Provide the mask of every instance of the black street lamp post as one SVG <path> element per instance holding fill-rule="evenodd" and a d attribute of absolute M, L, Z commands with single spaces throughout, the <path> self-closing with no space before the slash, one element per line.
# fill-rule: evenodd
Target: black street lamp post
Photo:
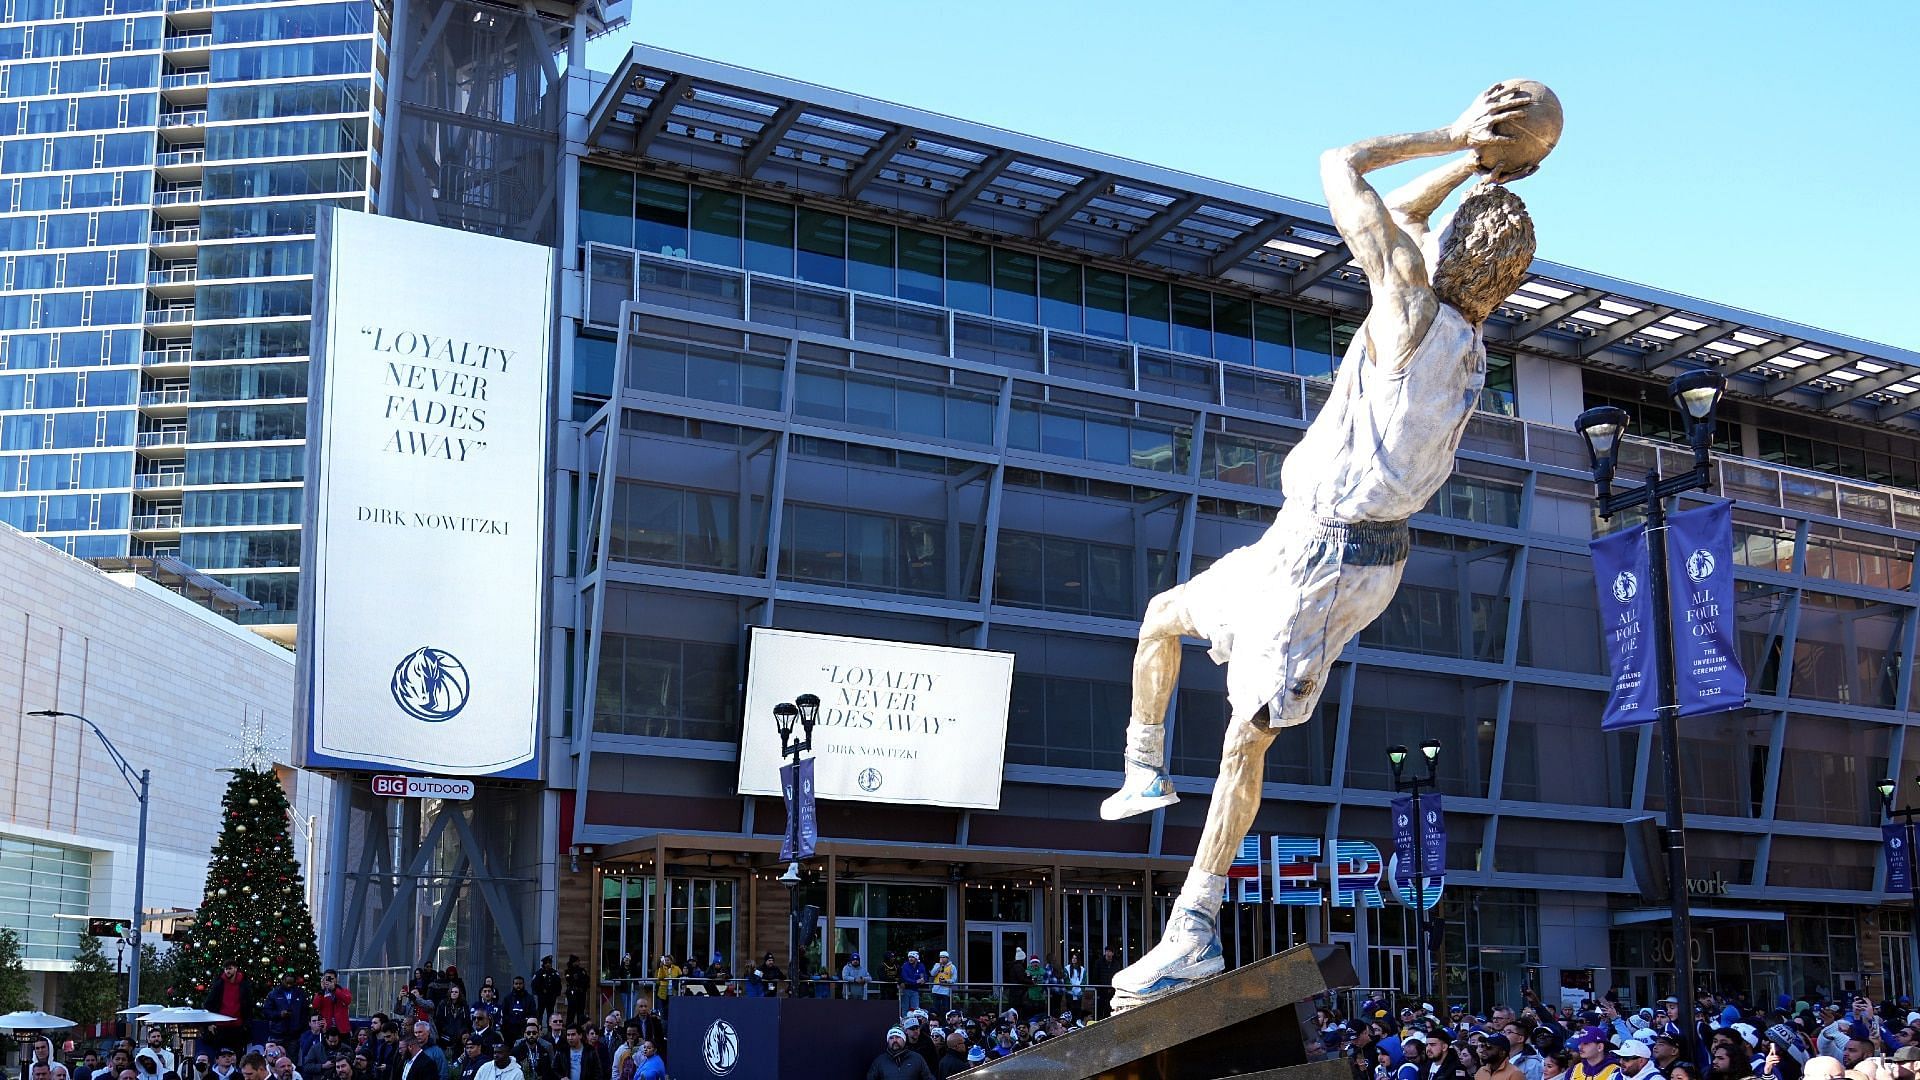
<path fill-rule="evenodd" d="M 1388 758 L 1392 769 L 1394 791 L 1411 793 L 1414 862 L 1412 872 L 1415 894 L 1417 990 L 1423 1002 L 1432 1002 L 1432 953 L 1424 886 L 1425 877 L 1422 804 L 1422 792 L 1437 785 L 1436 763 L 1442 745 L 1436 740 L 1429 739 L 1420 744 L 1420 753 L 1426 763 L 1426 775 L 1422 777 L 1405 777 L 1403 771 L 1409 752 L 1405 745 L 1389 747 Z"/>
<path fill-rule="evenodd" d="M 794 766 L 794 787 L 787 790 L 787 835 L 792 858 L 779 880 L 788 890 L 790 934 L 789 964 L 787 969 L 789 997 L 793 996 L 798 986 L 801 927 L 795 924 L 794 913 L 798 913 L 797 890 L 802 881 L 800 849 L 801 836 L 797 768 L 803 753 L 811 752 L 813 731 L 818 719 L 820 700 L 816 694 L 800 694 L 791 702 L 778 703 L 772 711 L 781 740 L 782 752 L 789 765 Z"/>
<path fill-rule="evenodd" d="M 1687 886 L 1684 816 L 1677 722 L 1678 705 L 1667 578 L 1667 499 L 1711 486 L 1710 457 L 1717 407 L 1725 385 L 1725 378 L 1714 371 L 1694 370 L 1675 378 L 1668 393 L 1684 419 L 1694 460 L 1691 470 L 1662 479 L 1656 460 L 1641 485 L 1615 491 L 1612 486 L 1620 440 L 1631 418 L 1619 407 L 1602 406 L 1585 410 L 1574 423 L 1588 445 L 1597 493 L 1596 506 L 1603 520 L 1638 506 L 1645 513 L 1648 550 L 1647 576 L 1653 613 L 1651 631 L 1666 788 L 1669 891 L 1677 981 L 1674 997 L 1690 1002 L 1697 989 L 1691 952 L 1691 925 Z M 1682 1059 L 1695 1060 L 1696 1026 L 1684 1016 L 1680 1027 Z"/>
<path fill-rule="evenodd" d="M 147 854 L 150 770 L 143 769 L 136 771 L 118 748 L 93 721 L 77 713 L 48 709 L 31 711 L 30 715 L 52 719 L 64 717 L 78 720 L 95 734 L 137 799 L 139 806 L 138 833 L 134 882 L 134 915 L 124 940 L 133 947 L 128 966 L 127 1007 L 131 1009 L 139 1004 L 142 971 L 141 952 L 143 921 L 145 862 Z"/>
<path fill-rule="evenodd" d="M 1876 786 L 1885 817 L 1890 820 L 1896 818 L 1901 819 L 1904 826 L 1905 859 L 1910 893 L 1910 919 L 1912 926 L 1910 937 L 1910 967 L 1906 992 L 1910 996 L 1920 977 L 1920 877 L 1915 874 L 1920 868 L 1914 850 L 1916 836 L 1915 817 L 1920 815 L 1920 807 L 1895 808 L 1893 804 L 1897 786 L 1895 779 L 1885 777 Z M 1920 777 L 1916 777 L 1916 783 L 1920 785 Z"/>

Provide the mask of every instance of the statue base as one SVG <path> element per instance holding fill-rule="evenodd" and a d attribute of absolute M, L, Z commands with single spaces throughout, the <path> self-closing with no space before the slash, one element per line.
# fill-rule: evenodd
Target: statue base
<path fill-rule="evenodd" d="M 1154 999 L 1061 1038 L 1052 1039 L 980 1067 L 968 1074 L 988 1080 L 1253 1080 L 1348 1080 L 1352 1073 L 1344 1059 L 1325 1053 L 1313 1022 L 1314 999 L 1330 990 L 1351 987 L 1359 983 L 1344 946 L 1317 945 L 1296 947 Z"/>

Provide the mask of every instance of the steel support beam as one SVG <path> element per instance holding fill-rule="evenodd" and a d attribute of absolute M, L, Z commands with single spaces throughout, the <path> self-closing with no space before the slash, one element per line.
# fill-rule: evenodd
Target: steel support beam
<path fill-rule="evenodd" d="M 628 90 L 624 88 L 618 92 L 611 92 L 614 87 L 627 88 L 640 72 L 639 66 L 629 55 L 628 60 L 618 69 L 598 109 L 589 119 L 587 136 L 584 141 L 589 148 L 599 144 L 606 128 L 623 106 L 623 100 Z"/>
<path fill-rule="evenodd" d="M 1011 162 L 1016 154 L 1011 148 L 1003 148 L 982 161 L 976 168 L 948 197 L 943 206 L 943 215 L 949 219 L 954 218 L 974 200 Z"/>
<path fill-rule="evenodd" d="M 1901 402 L 1882 406 L 1876 415 L 1876 419 L 1881 422 L 1888 422 L 1898 417 L 1906 415 L 1920 407 L 1920 393 L 1907 395 Z"/>
<path fill-rule="evenodd" d="M 1721 369 L 1724 375 L 1730 376 L 1742 373 L 1781 356 L 1802 344 L 1798 339 L 1787 338 L 1754 347 L 1747 352 L 1736 357 L 1730 357 Z"/>
<path fill-rule="evenodd" d="M 1259 225 L 1251 227 L 1221 251 L 1215 255 L 1209 266 L 1209 276 L 1220 276 L 1237 265 L 1273 239 L 1285 233 L 1291 225 L 1289 218 L 1275 217 Z"/>
<path fill-rule="evenodd" d="M 1578 347 L 1577 354 L 1580 358 L 1589 357 L 1657 322 L 1672 313 L 1670 309 L 1654 305 L 1634 315 L 1619 317 L 1615 323 L 1600 329 L 1598 336 L 1586 340 Z"/>
<path fill-rule="evenodd" d="M 1650 371 L 1666 363 L 1682 360 L 1689 354 L 1740 329 L 1737 325 L 1714 320 L 1694 333 L 1662 344 L 1657 352 L 1644 355 L 1642 362 L 1643 369 Z"/>
<path fill-rule="evenodd" d="M 1096 173 L 1085 177 L 1074 190 L 1063 195 L 1058 203 L 1037 221 L 1034 230 L 1034 237 L 1043 240 L 1047 239 L 1094 199 L 1108 191 L 1115 179 L 1109 174 Z"/>
<path fill-rule="evenodd" d="M 1818 361 L 1807 361 L 1784 379 L 1768 383 L 1763 392 L 1768 397 L 1777 397 L 1829 375 L 1853 362 L 1854 356 L 1842 350 Z"/>
<path fill-rule="evenodd" d="M 1884 390 L 1888 387 L 1920 375 L 1913 370 L 1902 367 L 1889 366 L 1889 370 L 1849 384 L 1846 389 L 1830 393 L 1822 403 L 1822 408 L 1828 410 L 1837 409 L 1871 394 Z M 1876 365 L 1883 361 L 1872 360 Z"/>
<path fill-rule="evenodd" d="M 1191 194 L 1172 203 L 1142 225 L 1129 239 L 1125 249 L 1125 256 L 1130 259 L 1137 259 L 1164 235 L 1176 227 L 1206 202 L 1205 196 Z"/>
<path fill-rule="evenodd" d="M 773 114 L 754 137 L 751 145 L 741 161 L 739 172 L 740 177 L 751 179 L 765 162 L 771 158 L 781 140 L 797 121 L 806 108 L 805 103 L 798 101 L 788 101 Z"/>
<path fill-rule="evenodd" d="M 1562 320 L 1604 298 L 1608 294 L 1595 290 L 1578 290 L 1571 295 L 1544 308 L 1528 312 L 1526 323 L 1511 326 L 1507 343 L 1518 343 L 1552 328 Z"/>
<path fill-rule="evenodd" d="M 1287 292 L 1296 296 L 1316 284 L 1325 277 L 1350 261 L 1351 253 L 1347 245 L 1343 242 L 1316 257 L 1290 279 Z"/>
<path fill-rule="evenodd" d="M 670 78 L 656 96 L 643 119 L 636 127 L 633 144 L 627 151 L 634 156 L 643 156 L 650 142 L 663 131 L 673 112 L 674 104 L 690 86 L 690 79 L 684 74 L 676 74 Z"/>
<path fill-rule="evenodd" d="M 873 148 L 846 180 L 844 190 L 845 197 L 854 198 L 878 177 L 892 157 L 914 137 L 914 129 L 900 126 Z"/>

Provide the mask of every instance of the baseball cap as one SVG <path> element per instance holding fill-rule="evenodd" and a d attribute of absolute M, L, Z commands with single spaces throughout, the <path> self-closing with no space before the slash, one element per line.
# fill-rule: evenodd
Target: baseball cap
<path fill-rule="evenodd" d="M 1402 1037 L 1402 1045 L 1416 1043 L 1425 1044 L 1426 1040 L 1425 1036 L 1418 1031 L 1414 1031 Z"/>
<path fill-rule="evenodd" d="M 858 961 L 860 958 L 860 954 L 856 952 L 851 954 L 850 955 L 850 961 Z"/>
<path fill-rule="evenodd" d="M 1677 1048 L 1680 1044 L 1678 1037 L 1671 1033 L 1663 1031 L 1653 1036 L 1651 1041 L 1655 1043 L 1664 1042 Z"/>
<path fill-rule="evenodd" d="M 1743 1022 L 1739 1022 L 1729 1025 L 1730 1030 L 1734 1031 L 1750 1046 L 1757 1043 L 1757 1031 L 1754 1026 Z"/>
<path fill-rule="evenodd" d="M 909 950 L 906 956 L 910 959 L 919 959 L 920 955 L 917 950 Z"/>
<path fill-rule="evenodd" d="M 1628 1039 L 1623 1042 L 1618 1049 L 1618 1056 L 1625 1058 L 1651 1058 L 1651 1051 L 1647 1044 L 1637 1039 Z"/>
<path fill-rule="evenodd" d="M 938 958 L 945 959 L 950 958 L 950 952 L 944 949 L 939 951 Z"/>

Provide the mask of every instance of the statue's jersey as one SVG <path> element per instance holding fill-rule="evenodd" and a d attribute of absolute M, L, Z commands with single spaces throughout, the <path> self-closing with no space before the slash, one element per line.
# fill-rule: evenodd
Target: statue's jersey
<path fill-rule="evenodd" d="M 1289 508 L 1326 520 L 1349 522 L 1404 520 L 1421 510 L 1453 470 L 1455 452 L 1485 384 L 1486 354 L 1481 335 L 1453 306 L 1440 304 L 1430 327 L 1403 367 L 1397 370 L 1372 361 L 1366 328 L 1357 333 L 1336 375 L 1331 396 L 1298 445 L 1285 457 L 1281 483 Z"/>

